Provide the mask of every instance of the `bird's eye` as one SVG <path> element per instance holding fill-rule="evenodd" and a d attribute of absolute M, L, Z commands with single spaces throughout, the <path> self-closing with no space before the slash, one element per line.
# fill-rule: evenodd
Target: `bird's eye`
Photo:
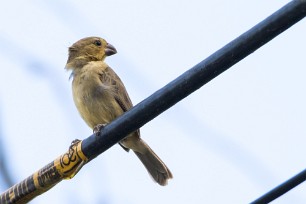
<path fill-rule="evenodd" d="M 102 44 L 103 43 L 99 40 L 95 40 L 97 41 L 94 41 L 94 44 L 97 46 L 101 46 Z"/>

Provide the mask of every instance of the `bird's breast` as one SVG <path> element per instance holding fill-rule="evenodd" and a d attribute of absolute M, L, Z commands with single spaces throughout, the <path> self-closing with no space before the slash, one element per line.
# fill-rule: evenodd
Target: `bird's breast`
<path fill-rule="evenodd" d="M 112 93 L 111 87 L 106 86 L 99 81 L 98 77 L 92 76 L 88 75 L 81 75 L 74 78 L 72 86 L 73 94 L 73 98 L 76 106 L 80 114 L 86 123 L 92 128 L 99 124 L 104 124 L 110 122 L 117 117 L 123 113 L 115 100 L 114 96 Z"/>

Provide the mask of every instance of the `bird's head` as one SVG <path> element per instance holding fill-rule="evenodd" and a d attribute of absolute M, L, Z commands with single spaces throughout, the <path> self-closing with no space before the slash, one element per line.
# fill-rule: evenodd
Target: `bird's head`
<path fill-rule="evenodd" d="M 83 67 L 86 64 L 91 61 L 103 61 L 106 57 L 117 53 L 116 49 L 112 45 L 108 43 L 103 39 L 99 37 L 88 37 L 80 40 L 76 42 L 70 47 L 69 48 L 69 54 L 67 62 L 66 69 L 71 69 L 73 70 L 79 67 Z"/>

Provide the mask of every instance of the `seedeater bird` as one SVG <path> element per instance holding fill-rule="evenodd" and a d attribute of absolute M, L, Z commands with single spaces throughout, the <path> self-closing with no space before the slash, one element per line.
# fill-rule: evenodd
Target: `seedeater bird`
<path fill-rule="evenodd" d="M 72 70 L 72 78 L 73 76 L 72 87 L 74 102 L 81 116 L 90 128 L 94 129 L 100 125 L 109 123 L 113 120 L 127 111 L 133 106 L 125 87 L 118 75 L 103 61 L 106 57 L 117 53 L 115 48 L 105 40 L 99 37 L 88 37 L 80 40 L 73 44 L 69 49 L 69 54 L 67 63 L 65 68 L 68 70 Z M 167 181 L 172 178 L 172 174 L 166 165 L 140 137 L 140 131 L 136 130 L 118 143 L 127 151 L 132 149 L 155 181 L 162 186 L 167 185 Z"/>

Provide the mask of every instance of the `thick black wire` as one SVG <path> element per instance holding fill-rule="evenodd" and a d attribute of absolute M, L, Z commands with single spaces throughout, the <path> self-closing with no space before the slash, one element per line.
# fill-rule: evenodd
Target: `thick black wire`
<path fill-rule="evenodd" d="M 141 102 L 135 106 L 130 110 L 107 125 L 97 138 L 94 134 L 83 140 L 82 150 L 89 159 L 93 159 L 132 132 L 136 130 L 196 90 L 232 66 L 287 29 L 306 16 L 306 0 L 294 0 L 289 3 L 261 22 L 198 64 Z"/>
<path fill-rule="evenodd" d="M 153 94 L 149 97 L 138 104 L 130 110 L 103 128 L 98 137 L 94 134 L 83 140 L 82 149 L 85 155 L 91 160 L 106 150 L 132 132 L 136 130 L 196 90 L 256 50 L 293 25 L 306 16 L 306 0 L 294 0 L 289 3 L 261 22 L 201 62 Z M 267 200 L 272 201 L 284 193 L 290 190 L 287 186 L 285 190 L 276 194 L 268 192 L 263 198 L 270 198 Z M 295 182 L 292 188 L 301 182 Z"/>
<path fill-rule="evenodd" d="M 251 203 L 252 204 L 263 204 L 268 203 L 279 197 L 303 182 L 306 180 L 306 169 L 301 172 L 283 183 L 273 189 Z"/>

